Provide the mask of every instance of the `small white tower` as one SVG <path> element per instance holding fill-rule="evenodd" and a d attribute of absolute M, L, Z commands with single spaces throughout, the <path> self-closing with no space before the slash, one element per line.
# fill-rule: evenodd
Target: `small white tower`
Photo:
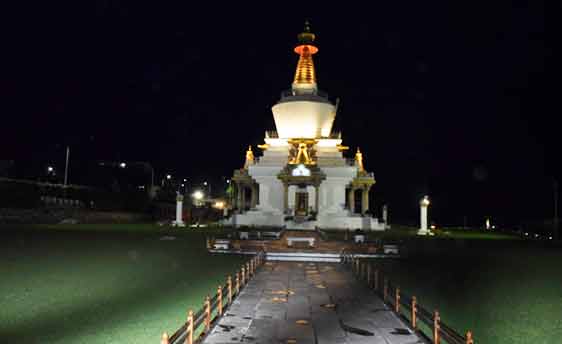
<path fill-rule="evenodd" d="M 428 225 L 427 227 L 428 221 L 428 213 L 427 211 L 430 204 L 429 198 L 426 194 L 420 201 L 420 229 L 419 229 L 417 234 L 420 235 L 427 235 L 432 233 L 428 230 Z"/>

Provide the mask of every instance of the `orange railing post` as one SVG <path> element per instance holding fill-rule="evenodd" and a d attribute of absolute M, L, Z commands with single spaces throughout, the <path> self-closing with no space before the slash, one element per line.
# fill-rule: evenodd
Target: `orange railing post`
<path fill-rule="evenodd" d="M 365 274 L 366 268 L 366 264 L 363 262 L 361 262 L 360 267 L 360 279 L 365 279 L 366 273 Z"/>
<path fill-rule="evenodd" d="M 222 316 L 223 306 L 222 300 L 223 300 L 222 290 L 222 286 L 220 284 L 217 289 L 218 301 L 218 315 L 221 316 Z"/>
<path fill-rule="evenodd" d="M 433 336 L 434 344 L 440 344 L 440 316 L 438 311 L 436 310 L 435 309 L 434 315 L 433 334 Z"/>
<path fill-rule="evenodd" d="M 205 331 L 207 334 L 209 330 L 210 332 L 211 316 L 211 306 L 210 297 L 208 296 L 206 296 L 204 304 L 205 306 Z"/>
<path fill-rule="evenodd" d="M 246 264 L 246 269 L 247 275 L 246 273 L 247 277 L 246 275 L 247 280 L 249 280 L 251 276 L 250 265 L 250 264 L 248 261 Z"/>
<path fill-rule="evenodd" d="M 240 291 L 240 274 L 237 270 L 235 278 L 235 285 L 236 295 L 238 295 Z"/>
<path fill-rule="evenodd" d="M 388 280 L 385 276 L 384 278 L 383 293 L 383 302 L 387 303 L 388 291 Z"/>
<path fill-rule="evenodd" d="M 161 344 L 169 344 L 169 338 L 167 333 L 165 331 L 162 335 L 161 342 Z"/>
<path fill-rule="evenodd" d="M 242 287 L 245 283 L 245 269 L 244 264 L 241 269 L 241 285 Z"/>
<path fill-rule="evenodd" d="M 411 324 L 413 329 L 416 329 L 417 323 L 417 300 L 416 296 L 414 296 L 412 297 L 411 308 Z"/>
<path fill-rule="evenodd" d="M 230 305 L 232 302 L 232 279 L 230 275 L 227 278 L 228 296 L 228 304 Z"/>
<path fill-rule="evenodd" d="M 395 291 L 395 311 L 396 313 L 400 313 L 400 289 L 398 286 Z"/>
<path fill-rule="evenodd" d="M 185 344 L 193 344 L 193 336 L 194 328 L 193 326 L 194 322 L 193 315 L 193 311 L 191 310 L 188 311 L 187 324 L 187 335 L 185 340 Z"/>
<path fill-rule="evenodd" d="M 466 344 L 474 344 L 472 333 L 473 332 L 469 331 L 466 334 Z"/>

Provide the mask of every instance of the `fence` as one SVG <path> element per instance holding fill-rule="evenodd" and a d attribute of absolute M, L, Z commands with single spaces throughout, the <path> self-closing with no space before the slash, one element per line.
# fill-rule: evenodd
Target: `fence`
<path fill-rule="evenodd" d="M 416 296 L 410 296 L 405 293 L 397 286 L 390 282 L 388 278 L 383 274 L 381 270 L 369 263 L 356 258 L 351 254 L 344 252 L 342 254 L 342 264 L 351 265 L 351 269 L 358 279 L 365 281 L 369 287 L 373 288 L 376 294 L 380 296 L 387 305 L 401 318 L 410 324 L 412 328 L 430 340 L 434 344 L 439 344 L 443 342 L 450 344 L 474 344 L 473 336 L 471 331 L 466 332 L 464 336 L 460 334 L 443 322 L 438 311 L 431 312 L 418 303 Z M 422 330 L 423 326 L 432 333 L 429 335 Z"/>
<path fill-rule="evenodd" d="M 224 313 L 231 304 L 233 300 L 247 283 L 255 274 L 257 269 L 265 262 L 265 256 L 264 252 L 260 252 L 242 266 L 240 270 L 235 273 L 234 280 L 231 275 L 227 277 L 226 282 L 224 286 L 219 285 L 213 297 L 207 296 L 204 299 L 202 308 L 195 313 L 190 309 L 187 314 L 187 321 L 176 331 L 170 337 L 165 331 L 161 338 L 161 344 L 192 344 L 200 342 L 210 331 L 212 327 Z"/>

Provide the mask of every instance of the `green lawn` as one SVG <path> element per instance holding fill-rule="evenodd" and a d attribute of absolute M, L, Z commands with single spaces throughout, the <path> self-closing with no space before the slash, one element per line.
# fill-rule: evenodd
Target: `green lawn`
<path fill-rule="evenodd" d="M 475 230 L 469 230 L 457 228 L 441 228 L 434 231 L 435 235 L 433 236 L 421 237 L 417 235 L 418 228 L 396 225 L 392 225 L 391 229 L 384 231 L 380 231 L 366 232 L 367 238 L 370 240 L 380 239 L 385 240 L 407 240 L 412 239 L 421 240 L 425 239 L 429 240 L 440 239 L 474 239 L 497 240 L 519 240 L 520 238 L 515 236 L 495 231 Z M 337 230 L 326 230 L 329 239 L 334 240 L 343 240 L 346 232 Z M 350 231 L 351 236 L 355 231 Z"/>
<path fill-rule="evenodd" d="M 188 229 L 176 230 L 159 228 L 149 225 L 107 225 L 95 226 L 80 225 L 76 226 L 54 226 L 1 228 L 0 258 L 2 262 L 0 266 L 0 342 L 10 342 L 16 337 L 19 343 L 157 343 L 163 331 L 174 332 L 186 318 L 186 310 L 199 308 L 205 295 L 212 293 L 228 274 L 235 271 L 246 258 L 235 256 L 208 255 L 205 249 L 204 236 L 209 232 L 216 234 L 217 230 Z M 164 235 L 175 235 L 177 240 L 169 241 L 159 240 Z"/>
<path fill-rule="evenodd" d="M 460 331 L 473 330 L 476 343 L 515 344 L 541 343 L 548 344 L 562 342 L 562 274 L 560 270 L 562 262 L 562 250 L 545 243 L 524 241 L 454 240 L 427 240 L 408 241 L 409 253 L 408 259 L 376 261 L 386 270 L 392 281 L 401 286 L 402 290 L 410 295 L 416 295 L 419 302 L 431 311 L 439 309 L 443 321 Z"/>
<path fill-rule="evenodd" d="M 19 343 L 157 343 L 162 332 L 176 330 L 184 320 L 189 308 L 198 309 L 205 295 L 213 292 L 226 275 L 238 269 L 244 257 L 206 254 L 204 235 L 221 235 L 220 229 L 176 229 L 156 227 L 152 225 L 57 225 L 48 226 L 0 228 L 2 239 L 0 243 L 0 344 L 17 338 Z M 558 343 L 562 337 L 562 274 L 562 249 L 549 247 L 547 243 L 516 240 L 461 240 L 457 238 L 494 239 L 509 237 L 489 237 L 495 233 L 455 232 L 456 239 L 445 233 L 429 238 L 418 238 L 411 235 L 415 229 L 396 227 L 391 231 L 374 235 L 388 239 L 405 239 L 409 254 L 407 259 L 378 261 L 405 293 L 417 295 L 419 302 L 431 310 L 439 309 L 445 322 L 459 330 L 472 329 L 478 343 Z M 164 235 L 177 237 L 172 241 L 159 240 Z M 329 232 L 330 237 L 338 237 L 344 234 Z"/>

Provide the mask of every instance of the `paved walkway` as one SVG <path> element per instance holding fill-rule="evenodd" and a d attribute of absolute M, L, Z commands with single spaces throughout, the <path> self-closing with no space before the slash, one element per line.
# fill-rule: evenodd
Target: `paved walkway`
<path fill-rule="evenodd" d="M 340 264 L 318 263 L 267 262 L 244 289 L 218 324 L 205 340 L 203 344 L 240 343 L 313 344 L 336 343 L 403 344 L 426 343 L 415 334 L 371 291 L 361 284 Z"/>

